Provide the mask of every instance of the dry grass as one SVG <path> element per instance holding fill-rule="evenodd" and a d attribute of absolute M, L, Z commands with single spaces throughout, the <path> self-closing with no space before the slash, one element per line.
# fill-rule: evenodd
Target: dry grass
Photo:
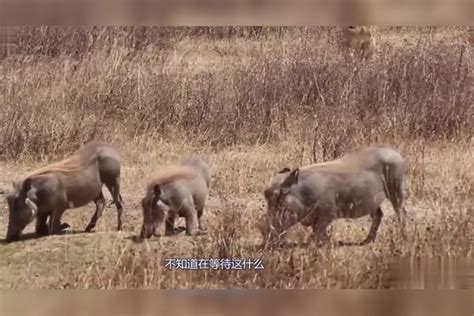
<path fill-rule="evenodd" d="M 2 110 L 0 116 L 0 189 L 9 190 L 10 181 L 49 161 L 58 159 L 91 138 L 116 143 L 125 156 L 122 183 L 125 204 L 123 232 L 115 232 L 116 217 L 114 207 L 107 208 L 94 233 L 53 236 L 0 246 L 0 286 L 6 288 L 195 288 L 387 288 L 396 286 L 390 267 L 399 257 L 437 257 L 443 255 L 472 260 L 472 199 L 474 195 L 472 48 L 467 30 L 460 28 L 435 29 L 431 34 L 422 29 L 374 29 L 378 54 L 364 63 L 349 58 L 340 46 L 338 29 L 233 29 L 234 35 L 223 29 L 49 29 L 29 28 L 21 32 L 23 53 L 0 61 Z M 299 243 L 295 246 L 277 250 L 259 249 L 261 237 L 257 226 L 265 208 L 262 190 L 269 177 L 278 169 L 334 158 L 357 147 L 377 143 L 386 143 L 398 148 L 409 160 L 407 180 L 409 223 L 409 240 L 403 242 L 398 235 L 391 207 L 387 203 L 382 206 L 385 214 L 375 243 L 364 247 L 317 248 L 303 243 L 311 233 L 300 226 L 292 229 L 290 238 Z M 214 173 L 209 203 L 203 214 L 210 234 L 193 238 L 182 236 L 157 238 L 138 244 L 130 239 L 138 233 L 142 219 L 139 202 L 146 185 L 143 181 L 151 171 L 175 162 L 187 153 L 198 153 L 208 160 Z M 166 257 L 261 258 L 266 266 L 264 271 L 169 271 L 162 266 Z M 359 240 L 364 238 L 370 224 L 366 218 L 354 221 L 341 220 L 335 223 L 332 234 L 334 239 Z M 92 206 L 66 212 L 64 218 L 77 230 L 82 230 L 92 215 Z M 6 204 L 1 204 L 0 231 L 5 231 L 8 218 Z"/>

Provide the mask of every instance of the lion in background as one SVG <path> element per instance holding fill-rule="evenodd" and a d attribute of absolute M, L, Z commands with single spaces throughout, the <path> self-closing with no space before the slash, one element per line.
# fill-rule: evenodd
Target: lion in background
<path fill-rule="evenodd" d="M 350 57 L 357 56 L 365 60 L 366 60 L 372 57 L 374 53 L 375 49 L 375 41 L 369 28 L 365 26 L 348 26 L 343 29 L 343 34 L 344 46 L 349 49 Z"/>

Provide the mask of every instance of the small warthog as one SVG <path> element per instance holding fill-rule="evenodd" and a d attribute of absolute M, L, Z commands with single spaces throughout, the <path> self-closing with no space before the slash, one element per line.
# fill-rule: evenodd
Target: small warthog
<path fill-rule="evenodd" d="M 275 237 L 283 237 L 288 229 L 297 223 L 313 227 L 313 237 L 321 243 L 328 241 L 329 237 L 326 230 L 333 220 L 340 218 L 358 218 L 370 214 L 373 222 L 367 238 L 358 245 L 367 244 L 375 239 L 383 214 L 380 206 L 385 199 L 389 199 L 397 215 L 402 228 L 406 214 L 404 206 L 403 183 L 406 162 L 398 151 L 388 147 L 370 147 L 355 152 L 333 161 L 305 166 L 291 170 L 286 167 L 273 177 L 264 191 L 268 209 L 268 223 L 270 227 L 266 230 L 270 242 L 275 241 Z"/>
<path fill-rule="evenodd" d="M 375 48 L 375 41 L 368 27 L 360 26 L 349 26 L 344 28 L 343 33 L 346 47 L 349 49 L 351 56 L 354 56 L 354 52 L 359 56 L 364 59 L 368 59 L 373 55 Z"/>
<path fill-rule="evenodd" d="M 36 217 L 36 232 L 39 236 L 58 233 L 70 225 L 61 223 L 61 217 L 65 210 L 80 207 L 94 201 L 96 205 L 96 210 L 85 230 L 90 232 L 96 225 L 96 221 L 100 218 L 105 207 L 105 199 L 102 192 L 102 184 L 105 184 L 112 196 L 117 209 L 118 225 L 117 229 L 121 231 L 122 221 L 122 198 L 120 192 L 120 182 L 121 160 L 118 151 L 110 144 L 99 142 L 91 142 L 75 152 L 72 156 L 61 161 L 44 167 L 29 174 L 23 181 L 13 182 L 14 192 L 7 197 L 9 209 L 9 220 L 6 239 L 8 241 L 18 240 L 24 228 Z M 49 215 L 49 224 L 46 223 Z"/>
<path fill-rule="evenodd" d="M 165 235 L 172 235 L 176 233 L 174 223 L 176 217 L 184 217 L 186 221 L 186 234 L 192 236 L 203 232 L 205 228 L 202 223 L 202 218 L 203 211 L 210 187 L 210 173 L 208 165 L 200 157 L 192 156 L 182 160 L 178 166 L 173 166 L 155 176 L 147 187 L 145 196 L 142 200 L 143 220 L 142 229 L 140 235 L 141 238 L 149 238 L 153 235 L 159 235 L 155 230 L 165 222 Z"/>

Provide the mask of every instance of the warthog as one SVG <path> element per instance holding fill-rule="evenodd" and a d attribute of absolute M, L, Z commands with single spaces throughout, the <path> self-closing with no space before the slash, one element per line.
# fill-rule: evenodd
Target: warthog
<path fill-rule="evenodd" d="M 340 218 L 359 218 L 370 214 L 373 223 L 366 239 L 358 244 L 363 245 L 374 241 L 383 215 L 380 205 L 387 198 L 391 203 L 403 228 L 406 212 L 404 207 L 403 180 L 406 162 L 399 152 L 391 148 L 378 146 L 365 148 L 333 161 L 296 168 L 292 170 L 286 167 L 273 177 L 264 191 L 268 209 L 268 225 L 269 241 L 275 241 L 275 237 L 283 237 L 288 229 L 297 223 L 313 227 L 313 238 L 322 243 L 328 241 L 329 237 L 326 230 L 333 220 Z"/>
<path fill-rule="evenodd" d="M 369 28 L 362 26 L 349 26 L 343 29 L 343 33 L 346 45 L 350 51 L 351 56 L 353 56 L 355 51 L 357 55 L 364 59 L 368 59 L 373 55 L 375 43 Z"/>
<path fill-rule="evenodd" d="M 61 161 L 44 167 L 29 174 L 23 181 L 13 182 L 14 192 L 7 197 L 9 209 L 9 220 L 6 239 L 8 241 L 18 240 L 23 229 L 36 217 L 36 233 L 40 236 L 58 233 L 70 225 L 61 223 L 61 217 L 65 210 L 84 206 L 92 201 L 96 204 L 96 210 L 85 230 L 90 232 L 96 225 L 96 221 L 100 218 L 105 207 L 105 199 L 102 192 L 102 184 L 105 184 L 111 194 L 117 209 L 118 224 L 117 229 L 121 230 L 122 222 L 121 218 L 123 209 L 122 205 L 123 201 L 120 192 L 120 178 L 121 162 L 119 153 L 112 145 L 100 142 L 91 142 L 75 152 L 72 156 Z M 46 223 L 49 215 L 49 224 Z"/>
<path fill-rule="evenodd" d="M 141 238 L 149 238 L 153 235 L 161 235 L 155 231 L 159 227 L 165 222 L 165 235 L 172 235 L 176 233 L 174 222 L 177 216 L 186 218 L 186 234 L 192 236 L 201 233 L 205 230 L 202 221 L 203 212 L 210 186 L 210 173 L 208 165 L 200 157 L 192 156 L 181 160 L 180 164 L 160 173 L 154 177 L 147 187 L 145 196 L 142 200 L 143 220 L 142 229 L 140 235 Z"/>

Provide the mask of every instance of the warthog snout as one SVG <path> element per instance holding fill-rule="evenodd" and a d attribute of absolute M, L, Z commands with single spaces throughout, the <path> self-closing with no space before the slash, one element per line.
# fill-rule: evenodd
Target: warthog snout
<path fill-rule="evenodd" d="M 143 223 L 142 228 L 140 235 L 140 238 L 145 239 L 147 239 L 151 237 L 155 234 L 156 230 L 156 228 L 154 224 L 144 224 Z"/>
<path fill-rule="evenodd" d="M 156 228 L 152 221 L 152 205 L 150 205 L 154 202 L 146 198 L 142 199 L 142 207 L 144 215 L 144 218 L 141 231 L 140 234 L 140 238 L 149 238 L 154 235 Z"/>
<path fill-rule="evenodd" d="M 149 238 L 156 234 L 156 230 L 159 223 L 163 221 L 167 213 L 167 207 L 159 198 L 159 186 L 156 186 L 154 189 L 153 195 L 148 195 L 142 199 L 143 221 L 141 232 L 140 234 L 141 238 Z"/>
<path fill-rule="evenodd" d="M 36 215 L 37 211 L 37 206 L 30 198 L 26 197 L 22 194 L 15 193 L 7 197 L 8 206 L 9 210 L 9 218 L 6 239 L 7 242 L 20 240 L 21 233 L 28 224 L 33 221 Z"/>
<path fill-rule="evenodd" d="M 298 206 L 295 204 L 294 198 L 290 195 L 291 187 L 298 181 L 299 169 L 295 169 L 291 173 L 289 168 L 284 168 L 279 173 L 280 176 L 285 177 L 280 186 L 276 188 L 272 187 L 267 188 L 264 193 L 268 207 L 267 232 L 269 239 L 283 238 L 289 228 L 298 222 L 298 215 L 297 210 Z"/>

